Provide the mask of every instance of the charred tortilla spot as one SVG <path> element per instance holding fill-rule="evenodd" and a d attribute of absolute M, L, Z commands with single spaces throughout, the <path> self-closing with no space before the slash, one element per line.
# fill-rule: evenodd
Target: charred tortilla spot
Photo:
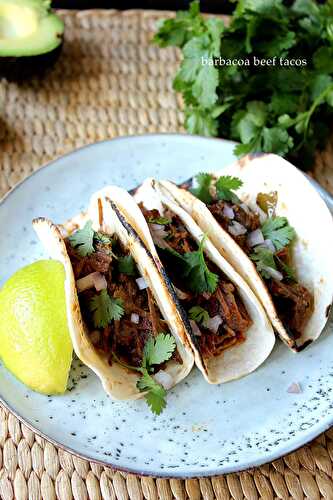
<path fill-rule="evenodd" d="M 185 181 L 179 186 L 180 188 L 188 190 L 189 189 L 193 186 L 193 178 L 191 178 Z"/>
<path fill-rule="evenodd" d="M 99 197 L 98 199 L 98 212 L 99 222 L 99 226 L 102 227 L 104 218 L 103 217 L 103 210 L 102 201 Z"/>
<path fill-rule="evenodd" d="M 301 346 L 296 346 L 296 351 L 299 352 L 303 351 L 306 348 L 313 342 L 313 339 L 308 339 L 308 340 L 304 342 Z"/>
<path fill-rule="evenodd" d="M 116 205 L 112 200 L 108 199 L 109 203 L 116 214 L 120 222 L 130 235 L 131 235 L 139 242 L 146 252 L 153 266 L 157 268 L 161 275 L 164 283 L 168 290 L 171 295 L 172 299 L 179 314 L 185 326 L 186 330 L 190 336 L 196 347 L 197 345 L 197 340 L 193 333 L 186 314 L 181 305 L 175 292 L 171 282 L 165 271 L 165 270 L 161 263 L 158 268 L 154 258 L 150 251 L 146 246 L 134 228 L 129 224 L 121 213 Z"/>
<path fill-rule="evenodd" d="M 184 309 L 180 303 L 171 281 L 168 276 L 163 266 L 162 265 L 160 270 L 163 280 L 169 291 L 178 311 L 188 333 L 195 347 L 198 347 L 198 341 L 195 335 L 194 335 L 186 313 Z"/>

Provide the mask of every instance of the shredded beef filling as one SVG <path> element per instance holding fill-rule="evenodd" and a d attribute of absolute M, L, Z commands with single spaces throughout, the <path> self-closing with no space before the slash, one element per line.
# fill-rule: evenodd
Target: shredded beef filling
<path fill-rule="evenodd" d="M 84 321 L 88 328 L 91 340 L 96 349 L 107 355 L 110 365 L 114 362 L 113 353 L 123 362 L 134 367 L 141 366 L 145 344 L 149 337 L 155 336 L 159 333 L 169 333 L 168 326 L 162 317 L 149 288 L 140 291 L 136 279 L 140 276 L 131 276 L 118 272 L 115 259 L 107 245 L 99 244 L 95 245 L 95 252 L 85 257 L 80 256 L 66 239 L 66 245 L 71 261 L 76 281 L 97 270 L 105 276 L 107 283 L 107 291 L 111 297 L 122 299 L 125 312 L 119 321 L 114 321 L 103 329 L 96 329 L 93 323 L 92 315 L 89 309 L 89 304 L 92 298 L 97 293 L 94 288 L 79 293 L 79 301 Z M 116 252 L 117 257 L 126 255 L 118 244 Z M 178 362 L 183 363 L 176 349 L 172 357 Z M 139 317 L 138 323 L 134 323 L 131 318 L 133 313 Z M 163 369 L 165 364 L 154 367 L 156 371 Z"/>
<path fill-rule="evenodd" d="M 198 340 L 201 351 L 205 358 L 208 358 L 220 355 L 222 351 L 232 346 L 245 341 L 245 335 L 252 322 L 233 284 L 227 281 L 220 280 L 218 287 L 215 292 L 206 298 L 201 295 L 193 298 L 189 303 L 189 307 L 195 305 L 199 305 L 208 311 L 211 318 L 217 315 L 221 316 L 222 322 L 216 333 L 213 333 L 202 325 L 200 327 L 201 335 Z"/>
<path fill-rule="evenodd" d="M 314 302 L 312 294 L 303 286 L 297 282 L 293 282 L 286 277 L 281 282 L 271 279 L 264 279 L 271 294 L 278 313 L 288 333 L 295 339 L 300 337 L 307 323 L 313 312 L 314 306 Z M 248 233 L 260 228 L 260 224 L 259 215 L 249 209 L 246 211 L 241 206 L 236 203 L 230 203 L 220 200 L 214 202 L 207 206 L 210 211 L 215 218 L 244 251 L 248 255 L 252 253 L 253 249 L 248 245 L 247 240 Z M 241 235 L 235 236 L 230 232 L 229 227 L 231 220 L 224 215 L 223 210 L 226 205 L 231 207 L 234 213 L 234 220 L 240 223 L 247 229 L 247 233 Z M 290 265 L 289 249 L 285 247 L 276 254 L 280 259 L 288 265 Z"/>
<path fill-rule="evenodd" d="M 296 339 L 300 337 L 309 319 L 313 312 L 314 306 L 312 294 L 303 286 L 297 283 L 286 283 L 273 280 L 269 280 L 268 285 L 270 291 L 273 297 L 274 303 L 279 315 L 287 329 L 289 334 Z"/>
<path fill-rule="evenodd" d="M 223 214 L 224 207 L 227 205 L 233 210 L 234 214 L 234 220 L 239 223 L 247 229 L 247 232 L 251 232 L 259 228 L 260 224 L 259 215 L 249 210 L 247 211 L 239 205 L 235 203 L 228 203 L 222 200 L 219 200 L 207 206 L 211 213 L 225 230 L 233 237 L 239 246 L 243 249 L 246 254 L 248 254 L 252 251 L 247 242 L 247 234 L 244 234 L 236 236 L 232 235 L 229 231 L 229 226 L 232 221 Z"/>
<path fill-rule="evenodd" d="M 219 356 L 224 350 L 245 340 L 246 332 L 252 323 L 247 311 L 235 287 L 216 265 L 206 259 L 209 270 L 213 272 L 219 276 L 219 283 L 214 293 L 195 294 L 190 290 L 177 265 L 177 259 L 166 249 L 157 247 L 159 255 L 175 287 L 186 294 L 186 299 L 179 299 L 187 313 L 193 306 L 200 306 L 206 310 L 211 318 L 217 315 L 221 317 L 222 322 L 215 333 L 202 325 L 198 325 L 201 333 L 197 338 L 201 353 L 205 359 Z M 168 236 L 164 239 L 167 247 L 181 254 L 198 250 L 198 244 L 191 236 L 179 217 L 168 210 L 163 215 L 172 222 L 164 226 Z M 158 210 L 146 210 L 141 203 L 140 207 L 147 221 L 155 219 L 161 216 Z"/>

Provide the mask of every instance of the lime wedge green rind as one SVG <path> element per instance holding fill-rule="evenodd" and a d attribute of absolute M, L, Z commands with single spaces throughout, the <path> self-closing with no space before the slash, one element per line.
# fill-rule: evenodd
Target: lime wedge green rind
<path fill-rule="evenodd" d="M 17 272 L 8 280 L 0 291 L 0 356 L 4 365 L 22 382 L 35 391 L 46 394 L 60 394 L 65 392 L 72 359 L 72 344 L 68 328 L 64 283 L 65 279 L 65 272 L 63 266 L 60 262 L 51 260 L 41 260 L 23 268 Z"/>

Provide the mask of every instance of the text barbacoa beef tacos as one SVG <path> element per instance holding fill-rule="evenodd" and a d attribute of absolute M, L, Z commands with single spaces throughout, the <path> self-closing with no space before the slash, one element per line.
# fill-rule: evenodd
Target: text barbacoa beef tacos
<path fill-rule="evenodd" d="M 245 282 L 220 254 L 187 212 L 177 205 L 170 193 L 163 193 L 158 182 L 149 178 L 136 192 L 134 196 L 148 224 L 158 254 L 174 286 L 180 302 L 189 317 L 191 328 L 187 333 L 195 355 L 195 362 L 209 383 L 221 383 L 244 376 L 257 368 L 265 360 L 272 350 L 275 340 L 273 330 L 259 301 Z"/>
<path fill-rule="evenodd" d="M 333 226 L 332 217 L 322 199 L 302 173 L 280 157 L 273 155 L 263 155 L 253 158 L 247 157 L 215 174 L 199 174 L 192 184 L 181 189 L 169 182 L 162 182 L 163 186 L 192 217 L 209 237 L 219 251 L 243 277 L 260 299 L 275 329 L 283 341 L 295 351 L 301 350 L 320 335 L 327 320 L 333 293 L 333 261 L 331 257 L 333 242 Z"/>
<path fill-rule="evenodd" d="M 194 362 L 193 354 L 187 339 L 179 305 L 170 294 L 169 285 L 161 272 L 162 266 L 149 252 L 128 219 L 133 221 L 142 214 L 126 190 L 108 188 L 107 194 L 113 199 L 113 206 L 97 193 L 91 201 L 88 214 L 68 222 L 63 228 L 67 234 L 64 238 L 59 228 L 46 219 L 37 219 L 32 223 L 40 239 L 53 258 L 62 262 L 66 272 L 67 315 L 75 352 L 79 358 L 99 376 L 106 391 L 115 399 L 135 399 L 145 396 L 151 409 L 159 415 L 165 405 L 166 390 L 174 386 L 190 372 Z M 126 205 L 127 218 L 121 210 Z"/>

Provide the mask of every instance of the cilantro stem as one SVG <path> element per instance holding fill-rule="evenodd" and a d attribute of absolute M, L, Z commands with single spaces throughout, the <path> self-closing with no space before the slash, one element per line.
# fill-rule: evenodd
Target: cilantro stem
<path fill-rule="evenodd" d="M 113 359 L 120 365 L 125 368 L 143 373 L 144 369 L 141 367 L 135 367 L 127 364 L 120 360 L 117 355 L 113 352 L 112 355 Z"/>
<path fill-rule="evenodd" d="M 315 100 L 307 113 L 307 117 L 305 123 L 305 124 L 306 125 L 304 134 L 306 137 L 306 135 L 311 117 L 317 107 L 321 104 L 323 100 L 329 93 L 329 92 L 333 91 L 333 84 L 331 84 L 325 89 L 319 95 Z"/>
<path fill-rule="evenodd" d="M 207 234 L 205 233 L 202 238 L 199 246 L 199 250 L 202 255 L 203 255 L 203 249 L 205 241 L 207 238 Z"/>

